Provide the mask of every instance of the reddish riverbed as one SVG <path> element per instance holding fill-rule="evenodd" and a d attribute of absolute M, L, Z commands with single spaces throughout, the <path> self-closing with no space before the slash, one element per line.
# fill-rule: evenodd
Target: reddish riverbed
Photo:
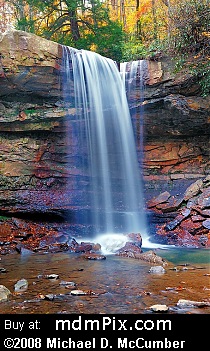
<path fill-rule="evenodd" d="M 181 308 L 176 305 L 180 299 L 209 302 L 210 292 L 210 250 L 169 248 L 155 251 L 172 263 L 163 274 L 153 274 L 148 272 L 152 264 L 135 259 L 118 257 L 113 255 L 108 255 L 105 260 L 99 261 L 95 260 L 91 261 L 85 259 L 81 254 L 64 253 L 53 253 L 11 254 L 0 257 L 0 267 L 4 268 L 0 274 L 0 284 L 6 286 L 11 292 L 8 301 L 0 303 L 0 313 L 21 313 L 28 314 L 37 313 L 42 314 L 51 313 L 112 313 L 128 313 L 137 314 L 154 313 L 149 308 L 155 304 L 166 304 L 169 308 L 168 313 L 175 313 L 210 314 L 210 306 L 198 307 L 193 306 Z M 28 287 L 25 292 L 18 293 L 14 291 L 14 284 L 24 277 L 28 282 Z M 83 290 L 87 295 L 81 296 L 73 296 L 70 292 L 75 289 Z M 76 286 L 63 285 L 63 282 L 73 282 Z M 46 277 L 52 274 L 58 275 L 54 280 Z"/>

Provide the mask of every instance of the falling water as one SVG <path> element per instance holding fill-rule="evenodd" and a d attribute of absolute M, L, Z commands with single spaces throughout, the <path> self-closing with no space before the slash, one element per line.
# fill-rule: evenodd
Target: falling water
<path fill-rule="evenodd" d="M 90 185 L 89 192 L 90 196 L 87 204 L 91 210 L 92 216 L 91 220 L 95 229 L 95 234 L 108 233 L 122 233 L 139 232 L 144 236 L 147 230 L 146 225 L 141 174 L 138 162 L 133 128 L 124 84 L 115 62 L 96 53 L 84 50 L 77 50 L 63 45 L 64 89 L 65 100 L 68 106 L 75 107 L 77 116 L 80 121 L 80 132 L 78 137 L 82 151 L 85 145 L 88 152 L 84 170 L 89 177 Z M 72 81 L 73 83 L 73 95 L 72 92 Z"/>
<path fill-rule="evenodd" d="M 144 150 L 144 97 L 145 83 L 148 77 L 148 64 L 146 60 L 138 60 L 134 61 L 124 62 L 120 64 L 120 72 L 124 85 L 126 92 L 127 99 L 130 111 L 132 111 L 132 115 L 134 115 L 133 126 L 136 144 L 136 148 L 138 151 L 138 155 L 139 169 L 141 174 L 141 178 L 143 182 L 143 172 Z M 161 246 L 150 241 L 150 235 L 148 229 L 145 235 L 144 234 L 143 246 L 149 248 L 149 247 L 156 248 Z M 145 213 L 145 220 L 147 223 L 147 218 Z M 148 222 L 145 227 L 148 228 Z M 144 189 L 144 187 L 141 188 Z M 161 247 L 164 248 L 164 246 Z"/>
<path fill-rule="evenodd" d="M 147 60 L 140 60 L 136 61 L 124 62 L 120 64 L 120 71 L 125 87 L 129 108 L 132 109 L 132 113 L 135 117 L 134 131 L 136 140 L 136 144 L 139 151 L 139 155 L 138 159 L 139 161 L 140 171 L 144 170 L 143 169 L 143 163 L 144 151 L 143 153 L 144 145 L 144 96 L 145 82 L 147 78 L 148 73 Z"/>

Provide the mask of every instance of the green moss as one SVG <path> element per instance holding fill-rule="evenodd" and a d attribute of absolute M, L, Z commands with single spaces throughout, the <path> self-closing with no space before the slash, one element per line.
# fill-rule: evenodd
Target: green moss
<path fill-rule="evenodd" d="M 5 216 L 0 216 L 0 221 L 5 221 L 10 218 Z"/>
<path fill-rule="evenodd" d="M 28 115 L 32 114 L 37 113 L 37 110 L 36 109 L 27 109 L 23 111 L 27 114 L 25 115 Z M 43 111 L 41 110 L 40 110 L 41 113 Z M 38 112 L 39 112 L 39 111 L 38 111 Z"/>

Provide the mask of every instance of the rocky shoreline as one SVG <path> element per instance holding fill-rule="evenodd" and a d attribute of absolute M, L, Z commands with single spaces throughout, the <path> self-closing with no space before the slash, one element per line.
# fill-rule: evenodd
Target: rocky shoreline
<path fill-rule="evenodd" d="M 147 202 L 147 208 L 155 215 L 162 217 L 163 224 L 156 224 L 156 232 L 153 237 L 153 241 L 170 245 L 174 245 L 182 247 L 210 248 L 210 175 L 192 183 L 185 191 L 182 195 L 171 195 L 167 190 Z M 0 219 L 0 254 L 2 255 L 14 252 L 16 251 L 20 253 L 24 250 L 29 250 L 35 252 L 45 251 L 52 252 L 70 251 L 75 252 L 95 252 L 96 247 L 89 243 L 84 243 L 78 244 L 74 237 L 74 233 L 71 228 L 72 223 L 64 221 L 46 221 L 31 219 L 26 219 L 15 217 L 8 217 L 2 216 Z M 141 248 L 142 240 L 140 235 L 140 241 L 133 238 L 127 243 L 127 247 L 123 248 L 119 254 L 129 257 L 134 257 L 141 253 Z M 130 239 L 133 235 L 137 234 L 130 234 Z"/>
<path fill-rule="evenodd" d="M 114 274 L 109 282 L 110 263 L 113 269 L 113 259 L 100 253 L 100 246 L 92 243 L 78 243 L 73 239 L 71 243 L 72 251 L 77 255 L 61 255 L 62 247 L 56 249 L 52 256 L 45 246 L 42 250 L 35 250 L 36 254 L 31 255 L 26 249 L 22 249 L 23 261 L 17 253 L 0 259 L 0 273 L 1 277 L 0 294 L 0 302 L 3 313 L 51 313 L 88 313 L 99 313 L 105 311 L 112 313 L 126 309 L 130 313 L 167 313 L 171 314 L 190 313 L 208 313 L 210 306 L 208 295 L 209 272 L 207 266 L 200 264 L 174 264 L 162 258 L 152 250 L 143 252 L 141 248 L 141 237 L 132 233 L 125 246 L 116 253 L 115 265 L 119 256 L 118 269 L 114 268 Z M 138 266 L 138 273 L 133 282 L 132 278 L 132 269 Z M 125 263 L 124 257 L 135 258 L 132 264 Z M 127 280 L 123 278 L 127 272 L 133 284 L 129 285 Z M 18 266 L 14 267 L 14 262 L 19 262 Z M 97 278 L 92 279 L 94 271 Z M 43 262 L 48 262 L 48 264 L 43 266 Z M 30 270 L 26 267 L 29 263 Z M 98 263 L 94 261 L 103 261 Z"/>

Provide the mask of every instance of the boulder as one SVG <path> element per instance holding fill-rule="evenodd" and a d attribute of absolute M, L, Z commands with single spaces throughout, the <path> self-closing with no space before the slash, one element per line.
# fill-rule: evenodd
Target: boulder
<path fill-rule="evenodd" d="M 151 208 L 156 206 L 162 203 L 168 202 L 166 201 L 169 199 L 170 195 L 171 194 L 167 191 L 166 191 L 162 193 L 155 198 L 151 199 L 147 204 L 148 208 Z"/>
<path fill-rule="evenodd" d="M 15 283 L 14 287 L 14 291 L 17 293 L 20 293 L 26 291 L 28 288 L 28 281 L 24 278 L 23 278 L 19 280 Z"/>
<path fill-rule="evenodd" d="M 1 72 L 0 77 L 0 96 L 19 94 L 26 94 L 30 96 L 39 95 L 37 96 L 52 97 L 56 97 L 60 96 L 60 84 L 59 73 L 62 55 L 62 50 L 60 45 L 54 42 L 42 38 L 31 33 L 12 29 L 0 35 L 0 47 L 1 61 L 0 68 Z"/>
<path fill-rule="evenodd" d="M 126 242 L 125 246 L 124 246 L 117 251 L 116 254 L 118 256 L 133 258 L 136 258 L 142 251 L 140 246 L 135 244 L 134 242 Z"/>
<path fill-rule="evenodd" d="M 202 247 L 210 247 L 210 209 L 209 211 L 210 203 L 210 185 L 208 182 L 208 177 L 195 181 L 184 191 L 184 195 L 178 207 L 173 209 L 174 219 L 158 226 L 157 237 L 159 236 L 166 239 L 167 243 L 183 246 Z M 156 207 L 153 207 L 153 211 L 157 211 L 160 217 L 160 211 L 164 215 L 167 204 L 165 206 L 162 210 L 158 203 L 157 203 Z M 170 195 L 167 201 L 170 202 Z M 155 203 L 154 199 L 152 203 Z"/>
<path fill-rule="evenodd" d="M 197 180 L 194 184 L 193 182 L 192 185 L 188 187 L 184 194 L 184 200 L 187 201 L 200 193 L 203 186 L 203 182 L 202 179 Z"/>
<path fill-rule="evenodd" d="M 106 256 L 94 253 L 88 253 L 90 254 L 85 254 L 83 257 L 88 260 L 95 260 L 93 261 L 98 260 L 106 260 Z"/>
<path fill-rule="evenodd" d="M 137 255 L 136 254 L 136 258 L 153 264 L 165 266 L 168 265 L 168 262 L 160 256 L 156 254 L 153 250 L 148 250 L 150 251 L 143 252 Z"/>
<path fill-rule="evenodd" d="M 0 285 L 0 302 L 4 302 L 8 300 L 10 294 L 11 294 L 10 290 L 3 285 Z"/>
<path fill-rule="evenodd" d="M 197 301 L 184 299 L 180 299 L 179 301 L 178 299 L 177 306 L 180 308 L 192 308 L 196 307 L 201 308 L 210 306 L 210 302 L 208 301 Z"/>
<path fill-rule="evenodd" d="M 154 312 L 167 312 L 169 309 L 167 305 L 156 304 L 151 306 L 150 305 L 150 310 L 152 310 Z"/>
<path fill-rule="evenodd" d="M 154 274 L 164 274 L 166 272 L 164 268 L 161 266 L 154 266 L 150 268 L 149 273 Z"/>

